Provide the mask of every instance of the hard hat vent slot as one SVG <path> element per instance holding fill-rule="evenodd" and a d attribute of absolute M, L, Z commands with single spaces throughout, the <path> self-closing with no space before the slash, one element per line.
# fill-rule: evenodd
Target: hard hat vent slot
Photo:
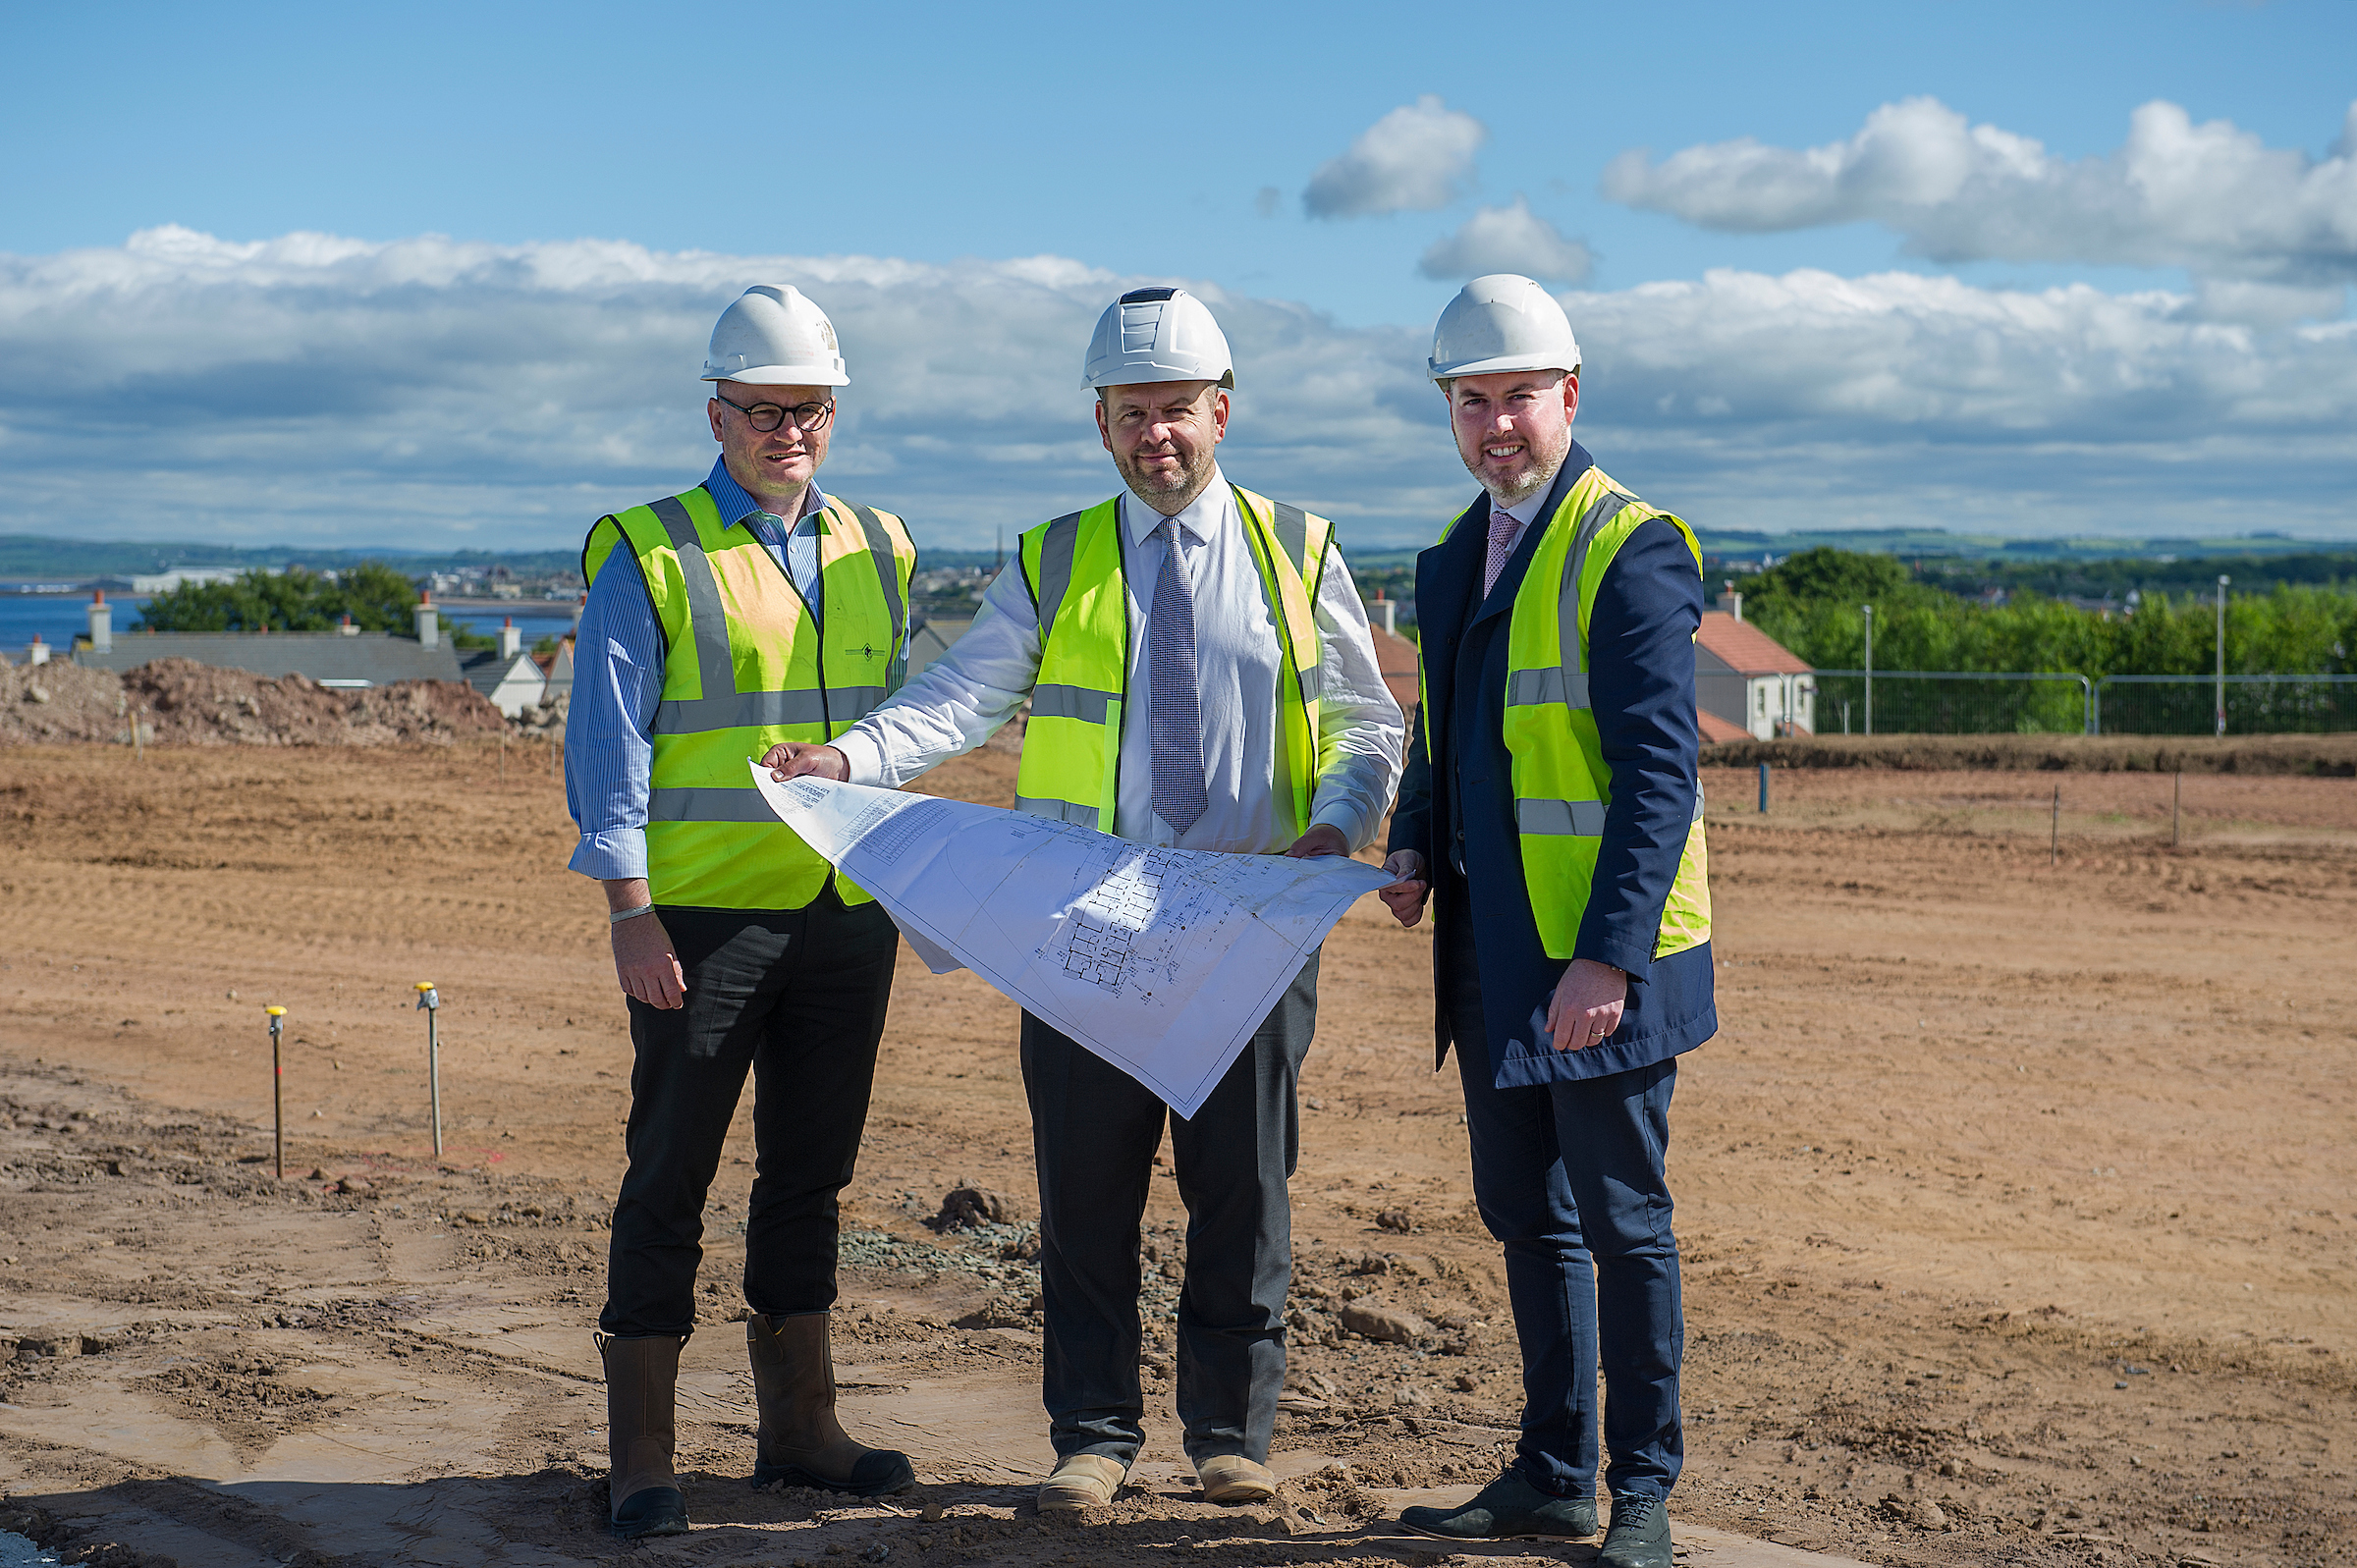
<path fill-rule="evenodd" d="M 1174 297 L 1178 291 L 1171 287 L 1152 287 L 1133 290 L 1121 297 L 1120 302 L 1125 304 L 1166 301 Z"/>

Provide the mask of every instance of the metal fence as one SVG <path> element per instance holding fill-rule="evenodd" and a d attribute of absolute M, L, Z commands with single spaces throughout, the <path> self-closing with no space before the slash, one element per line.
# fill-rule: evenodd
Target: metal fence
<path fill-rule="evenodd" d="M 2220 686 L 2217 676 L 2113 676 L 2095 680 L 2076 673 L 1945 672 L 1819 670 L 1813 676 L 1817 733 L 2048 733 L 2204 734 L 2215 733 Z M 2357 676 L 2224 676 L 2225 730 L 2230 733 L 2357 731 Z"/>
<path fill-rule="evenodd" d="M 2229 676 L 2223 678 L 2224 729 L 2228 734 L 2357 731 L 2357 676 Z M 2106 677 L 2096 688 L 2099 732 L 2137 734 L 2209 734 L 2217 730 L 2220 688 L 2218 676 L 2119 676 Z"/>
<path fill-rule="evenodd" d="M 2089 678 L 2074 673 L 2018 673 L 1820 670 L 1815 673 L 1815 718 L 1818 733 L 2095 733 L 2097 708 Z"/>

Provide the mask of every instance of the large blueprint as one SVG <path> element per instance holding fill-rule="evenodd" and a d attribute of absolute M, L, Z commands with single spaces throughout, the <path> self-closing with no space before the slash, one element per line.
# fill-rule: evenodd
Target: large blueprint
<path fill-rule="evenodd" d="M 777 815 L 854 883 L 875 896 L 937 974 L 967 966 L 1023 1007 L 1137 1079 L 1183 1116 L 1196 1111 L 1328 931 L 1358 896 L 1392 880 L 1381 869 L 1340 856 L 1305 859 L 1159 848 L 1021 812 L 801 777 L 782 784 L 755 763 L 752 778 Z"/>

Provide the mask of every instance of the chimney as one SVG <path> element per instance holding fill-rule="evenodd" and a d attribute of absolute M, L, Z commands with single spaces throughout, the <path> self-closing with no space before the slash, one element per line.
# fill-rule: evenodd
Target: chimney
<path fill-rule="evenodd" d="M 1731 592 L 1728 597 L 1729 609 L 1734 622 L 1741 622 L 1743 619 L 1742 600 L 1743 596 L 1738 592 Z"/>
<path fill-rule="evenodd" d="M 46 664 L 49 660 L 51 650 L 42 640 L 39 633 L 35 631 L 28 646 L 27 652 L 28 666 L 38 666 Z"/>
<path fill-rule="evenodd" d="M 512 616 L 504 619 L 503 625 L 500 631 L 498 645 L 501 658 L 512 662 L 521 652 L 521 633 L 514 625 Z"/>
<path fill-rule="evenodd" d="M 432 604 L 430 589 L 421 590 L 419 602 L 413 609 L 416 635 L 421 647 L 428 649 L 437 647 L 439 643 L 438 624 L 438 612 Z"/>
<path fill-rule="evenodd" d="M 1373 608 L 1380 612 L 1383 628 L 1387 634 L 1397 635 L 1396 622 L 1396 615 L 1397 605 L 1395 601 L 1390 601 L 1383 590 L 1379 588 Z"/>
<path fill-rule="evenodd" d="M 90 643 L 93 652 L 102 653 L 112 650 L 112 607 L 107 606 L 102 590 L 95 592 L 87 612 Z"/>
<path fill-rule="evenodd" d="M 347 613 L 342 618 L 339 627 L 341 634 L 348 637 L 357 635 L 360 630 L 353 621 L 352 617 Z"/>

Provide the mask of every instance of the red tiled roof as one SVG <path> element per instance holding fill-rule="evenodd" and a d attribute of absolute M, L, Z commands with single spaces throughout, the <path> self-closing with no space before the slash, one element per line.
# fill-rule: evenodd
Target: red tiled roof
<path fill-rule="evenodd" d="M 1696 642 L 1740 675 L 1808 674 L 1813 668 L 1750 622 L 1738 622 L 1730 613 L 1709 610 L 1702 613 Z"/>
<path fill-rule="evenodd" d="M 1697 715 L 1701 742 L 1707 744 L 1747 740 L 1752 738 L 1748 730 L 1738 724 L 1698 708 Z"/>
<path fill-rule="evenodd" d="M 1416 647 L 1406 639 L 1386 631 L 1379 623 L 1370 627 L 1380 671 L 1390 691 L 1404 713 L 1412 712 L 1419 700 Z"/>

